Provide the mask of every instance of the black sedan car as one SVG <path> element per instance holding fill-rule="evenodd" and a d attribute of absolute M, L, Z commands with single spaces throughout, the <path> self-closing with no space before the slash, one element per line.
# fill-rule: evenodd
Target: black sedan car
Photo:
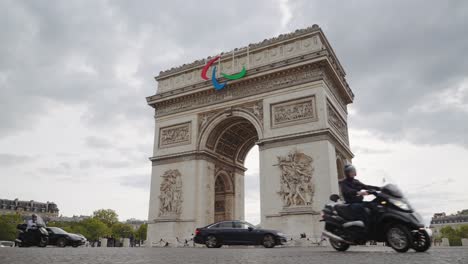
<path fill-rule="evenodd" d="M 48 231 L 49 235 L 49 245 L 55 245 L 59 247 L 64 247 L 68 246 L 77 247 L 85 244 L 86 243 L 86 239 L 84 236 L 67 232 L 60 228 L 56 227 L 47 227 L 46 230 Z"/>
<path fill-rule="evenodd" d="M 285 235 L 277 231 L 257 228 L 251 224 L 244 221 L 238 221 L 235 220 L 231 221 L 224 221 L 211 224 L 202 228 L 197 228 L 195 232 L 194 242 L 200 244 L 204 244 L 210 248 L 218 248 L 224 245 L 262 245 L 267 248 L 271 248 L 276 245 L 280 245 L 286 241 Z"/>

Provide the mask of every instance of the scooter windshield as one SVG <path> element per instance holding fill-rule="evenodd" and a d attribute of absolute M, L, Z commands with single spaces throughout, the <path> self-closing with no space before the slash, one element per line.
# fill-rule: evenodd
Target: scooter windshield
<path fill-rule="evenodd" d="M 400 198 L 400 199 L 404 197 L 402 192 L 401 191 L 396 185 L 392 184 L 388 184 L 384 186 L 383 186 L 381 190 L 382 192 L 388 195 L 396 198 Z"/>

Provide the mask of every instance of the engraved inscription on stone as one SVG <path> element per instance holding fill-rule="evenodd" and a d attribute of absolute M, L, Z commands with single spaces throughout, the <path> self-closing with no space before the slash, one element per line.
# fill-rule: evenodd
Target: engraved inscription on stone
<path fill-rule="evenodd" d="M 317 120 L 316 106 L 315 101 L 315 96 L 305 98 L 284 102 L 278 103 L 271 105 L 271 119 L 272 127 L 276 127 L 295 124 L 300 123 L 308 122 Z"/>
<path fill-rule="evenodd" d="M 282 199 L 284 208 L 285 207 L 306 206 L 311 205 L 314 193 L 314 185 L 312 181 L 313 173 L 314 170 L 312 165 L 313 159 L 309 156 L 296 150 L 297 151 L 291 152 L 287 157 L 278 156 L 278 164 L 273 166 L 278 166 L 281 172 L 280 183 L 280 190 L 278 193 Z"/>
<path fill-rule="evenodd" d="M 187 123 L 181 124 L 162 128 L 160 129 L 159 142 L 160 147 L 168 147 L 180 145 L 191 144 L 191 123 L 189 122 Z"/>

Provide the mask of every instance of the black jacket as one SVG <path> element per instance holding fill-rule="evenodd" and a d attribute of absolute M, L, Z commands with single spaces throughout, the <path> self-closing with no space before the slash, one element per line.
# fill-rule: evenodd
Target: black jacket
<path fill-rule="evenodd" d="M 363 201 L 363 196 L 358 196 L 357 193 L 361 190 L 380 190 L 380 188 L 375 186 L 367 185 L 364 184 L 358 180 L 351 178 L 346 178 L 340 182 L 340 185 L 341 191 L 346 203 L 359 203 Z"/>

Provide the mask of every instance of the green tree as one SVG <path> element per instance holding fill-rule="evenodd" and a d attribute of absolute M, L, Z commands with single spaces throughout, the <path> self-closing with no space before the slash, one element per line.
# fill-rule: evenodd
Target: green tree
<path fill-rule="evenodd" d="M 0 240 L 15 241 L 17 232 L 16 227 L 17 225 L 23 222 L 23 220 L 21 216 L 17 214 L 9 214 L 5 215 L 0 215 Z"/>
<path fill-rule="evenodd" d="M 116 239 L 125 238 L 129 238 L 134 235 L 134 231 L 131 225 L 123 223 L 118 222 L 114 224 L 113 224 L 111 228 L 112 232 L 112 237 Z"/>
<path fill-rule="evenodd" d="M 93 214 L 93 218 L 95 218 L 106 224 L 109 228 L 110 227 L 116 223 L 118 222 L 118 215 L 114 210 L 110 209 L 99 209 L 101 210 L 94 211 Z"/>
<path fill-rule="evenodd" d="M 460 226 L 458 230 L 459 232 L 460 237 L 463 238 L 468 238 L 468 224 Z"/>
<path fill-rule="evenodd" d="M 100 220 L 96 218 L 90 218 L 84 220 L 80 222 L 80 227 L 76 229 L 90 241 L 95 241 L 102 237 L 107 237 L 111 235 L 111 231 L 109 227 L 104 223 Z"/>
<path fill-rule="evenodd" d="M 136 230 L 135 235 L 135 239 L 139 241 L 145 241 L 147 237 L 147 223 L 140 225 L 140 227 Z"/>
<path fill-rule="evenodd" d="M 461 240 L 460 231 L 457 229 L 455 229 L 450 226 L 446 226 L 446 227 L 441 228 L 440 232 L 442 237 L 444 238 L 448 238 L 450 246 L 461 246 Z"/>

